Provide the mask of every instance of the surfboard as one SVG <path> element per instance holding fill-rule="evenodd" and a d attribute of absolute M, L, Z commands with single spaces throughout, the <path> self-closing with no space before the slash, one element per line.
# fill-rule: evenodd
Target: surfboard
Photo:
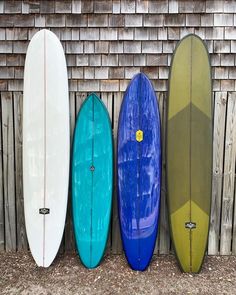
<path fill-rule="evenodd" d="M 82 263 L 88 268 L 94 268 L 98 266 L 103 256 L 106 246 L 109 230 L 112 200 L 113 182 L 113 153 L 112 130 L 109 115 L 103 102 L 93 93 L 86 98 L 82 105 L 78 115 L 74 134 L 73 147 L 72 170 L 72 196 L 73 220 L 76 245 Z"/>
<path fill-rule="evenodd" d="M 161 143 L 160 118 L 156 95 L 150 81 L 145 74 L 139 73 L 131 81 L 124 95 L 119 117 L 118 132 L 118 154 L 117 158 L 118 176 L 118 197 L 120 228 L 124 251 L 128 262 L 132 269 L 142 271 L 147 268 L 153 255 L 157 234 L 160 200 L 161 178 Z"/>
<path fill-rule="evenodd" d="M 167 173 L 169 216 L 172 240 L 174 245 L 176 255 L 182 271 L 196 273 L 200 271 L 204 256 L 208 237 L 211 191 L 212 143 L 212 91 L 211 70 L 207 48 L 201 39 L 197 36 L 191 34 L 182 39 L 176 47 L 172 61 L 169 82 L 168 112 L 167 125 Z"/>
<path fill-rule="evenodd" d="M 24 73 L 23 119 L 23 171 L 24 201 L 25 221 L 28 240 L 30 249 L 34 259 L 38 266 L 48 267 L 54 259 L 59 248 L 63 235 L 67 205 L 69 170 L 69 156 L 70 152 L 69 133 L 69 108 L 67 71 L 65 58 L 62 46 L 55 34 L 47 30 L 41 30 L 33 36 L 27 50 Z"/>

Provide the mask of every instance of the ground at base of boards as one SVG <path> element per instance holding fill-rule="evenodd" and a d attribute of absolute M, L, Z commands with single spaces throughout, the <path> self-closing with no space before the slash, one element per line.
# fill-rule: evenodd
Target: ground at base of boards
<path fill-rule="evenodd" d="M 130 269 L 127 264 L 124 255 L 106 255 L 100 266 L 98 268 L 91 270 L 86 269 L 80 262 L 78 257 L 74 254 L 59 255 L 48 269 L 39 268 L 36 266 L 30 253 L 20 252 L 16 253 L 8 252 L 0 252 L 0 294 L 7 294 L 97 294 L 150 294 L 215 294 L 236 294 L 236 256 L 210 256 L 206 257 L 202 270 L 199 274 L 194 275 L 181 273 L 173 255 L 168 255 L 154 256 L 148 269 L 144 272 L 137 272 Z"/>

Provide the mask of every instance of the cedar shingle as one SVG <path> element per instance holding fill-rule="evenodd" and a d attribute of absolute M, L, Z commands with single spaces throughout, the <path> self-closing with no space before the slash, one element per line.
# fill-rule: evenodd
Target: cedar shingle
<path fill-rule="evenodd" d="M 46 26 L 51 27 L 64 27 L 65 25 L 65 15 L 55 14 L 49 14 L 51 15 L 46 15 Z"/>
<path fill-rule="evenodd" d="M 0 2 L 4 2 L 4 12 L 7 14 L 14 14 L 21 13 L 22 9 L 21 1 L 2 1 Z"/>
<path fill-rule="evenodd" d="M 112 13 L 112 1 L 108 0 L 105 0 L 101 1 L 94 1 L 94 13 Z"/>
<path fill-rule="evenodd" d="M 128 27 L 142 27 L 143 23 L 143 16 L 138 14 L 134 14 L 130 15 L 125 15 L 125 26 Z"/>
<path fill-rule="evenodd" d="M 79 0 L 72 0 L 72 13 L 78 14 L 81 13 L 81 1 Z"/>
<path fill-rule="evenodd" d="M 107 27 L 108 25 L 108 15 L 99 14 L 95 15 L 97 14 L 89 14 L 88 17 L 88 27 Z"/>
<path fill-rule="evenodd" d="M 134 0 L 123 0 L 125 1 L 121 1 L 121 13 L 135 13 L 135 8 L 136 4 Z"/>
<path fill-rule="evenodd" d="M 55 13 L 71 13 L 72 9 L 72 6 L 71 1 L 55 1 Z"/>
<path fill-rule="evenodd" d="M 124 53 L 141 53 L 141 41 L 124 41 Z"/>
<path fill-rule="evenodd" d="M 95 53 L 108 53 L 109 51 L 109 42 L 105 41 L 97 41 L 99 42 L 95 42 Z"/>
<path fill-rule="evenodd" d="M 55 12 L 55 2 L 53 1 L 45 1 L 41 0 L 40 3 L 40 13 L 42 14 L 46 13 L 44 14 L 50 14 Z"/>

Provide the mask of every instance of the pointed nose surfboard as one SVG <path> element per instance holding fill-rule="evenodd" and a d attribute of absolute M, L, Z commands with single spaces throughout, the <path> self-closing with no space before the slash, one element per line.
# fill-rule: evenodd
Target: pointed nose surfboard
<path fill-rule="evenodd" d="M 155 93 L 150 81 L 144 74 L 140 73 L 133 78 L 125 92 L 119 117 L 118 138 L 118 194 L 119 214 L 121 233 L 125 255 L 131 268 L 135 270 L 145 270 L 148 266 L 151 260 L 156 241 L 160 201 L 161 175 L 161 146 L 160 123 L 160 117 Z"/>
<path fill-rule="evenodd" d="M 61 242 L 63 234 L 66 214 L 68 193 L 70 144 L 69 137 L 69 112 L 68 83 L 66 63 L 63 48 L 55 34 L 47 30 L 41 30 L 33 36 L 28 48 L 26 57 L 24 77 L 23 122 L 23 173 L 25 222 L 28 240 L 31 252 L 38 266 L 48 267 L 55 258 Z"/>
<path fill-rule="evenodd" d="M 208 237 L 211 191 L 212 144 L 212 90 L 211 71 L 208 52 L 205 45 L 201 39 L 194 35 L 189 35 L 183 38 L 177 46 L 172 61 L 169 82 L 168 113 L 167 124 L 167 175 L 169 216 L 172 239 L 174 246 L 176 255 L 181 268 L 185 272 L 191 272 L 196 273 L 200 271 L 204 256 Z"/>
<path fill-rule="evenodd" d="M 104 253 L 108 236 L 111 212 L 113 181 L 113 155 L 112 132 L 109 115 L 103 102 L 98 98 L 96 94 L 92 93 L 86 99 L 82 105 L 77 118 L 73 144 L 72 173 L 72 198 L 73 220 L 75 237 L 77 249 L 82 263 L 88 268 L 94 268 L 99 265 Z"/>

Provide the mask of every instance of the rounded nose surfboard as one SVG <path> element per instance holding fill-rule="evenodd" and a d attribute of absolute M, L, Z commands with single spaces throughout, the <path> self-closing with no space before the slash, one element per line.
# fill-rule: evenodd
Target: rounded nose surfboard
<path fill-rule="evenodd" d="M 145 270 L 149 264 L 152 256 L 156 241 L 160 201 L 161 175 L 161 148 L 160 119 L 156 96 L 153 88 L 147 76 L 142 73 L 135 76 L 130 83 L 125 93 L 123 100 L 119 117 L 118 138 L 118 195 L 119 213 L 121 233 L 125 255 L 131 268 L 135 270 Z"/>
<path fill-rule="evenodd" d="M 191 34 L 181 40 L 176 49 L 172 61 L 169 82 L 168 115 L 167 128 L 167 172 L 169 216 L 172 238 L 177 258 L 181 267 L 184 272 L 191 272 L 195 273 L 200 271 L 206 248 L 208 234 L 210 210 L 211 188 L 212 146 L 212 92 L 211 71 L 208 52 L 204 43 L 199 37 Z"/>
<path fill-rule="evenodd" d="M 87 268 L 95 268 L 100 262 L 104 253 L 108 236 L 111 211 L 113 184 L 113 154 L 112 131 L 109 115 L 103 102 L 94 94 L 89 95 L 82 105 L 78 116 L 74 135 L 72 167 L 72 202 L 74 230 L 77 249 L 82 262 Z"/>
<path fill-rule="evenodd" d="M 69 168 L 69 154 L 70 150 L 69 135 L 69 114 L 68 83 L 66 63 L 62 46 L 56 35 L 47 30 L 42 30 L 34 35 L 28 47 L 25 64 L 24 79 L 23 120 L 23 174 L 25 221 L 28 240 L 31 252 L 38 266 L 48 267 L 54 259 L 58 251 L 63 234 L 66 214 L 68 190 Z"/>

